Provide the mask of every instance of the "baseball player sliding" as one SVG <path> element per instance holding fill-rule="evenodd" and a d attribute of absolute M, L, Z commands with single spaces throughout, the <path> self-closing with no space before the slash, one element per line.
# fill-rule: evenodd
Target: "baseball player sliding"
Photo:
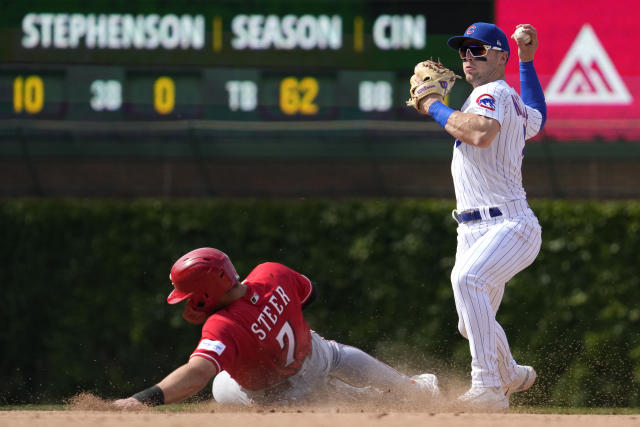
<path fill-rule="evenodd" d="M 512 37 L 516 39 L 520 64 L 521 96 L 505 82 L 505 67 L 510 55 L 508 40 L 503 31 L 495 25 L 481 22 L 469 26 L 463 35 L 450 38 L 447 45 L 459 51 L 466 79 L 474 89 L 459 112 L 450 108 L 441 101 L 455 83 L 457 76 L 438 62 L 426 61 L 417 65 L 411 81 L 411 98 L 407 103 L 423 114 L 429 115 L 455 138 L 451 170 L 453 176 L 457 205 L 453 215 L 458 224 L 458 239 L 456 259 L 451 278 L 461 334 L 468 339 L 472 358 L 471 388 L 457 399 L 464 405 L 477 410 L 505 410 L 509 405 L 509 395 L 528 389 L 537 378 L 533 367 L 518 365 L 513 359 L 505 333 L 495 317 L 503 296 L 506 282 L 533 262 L 541 247 L 541 228 L 535 215 L 528 205 L 522 183 L 521 168 L 525 142 L 541 130 L 546 118 L 546 105 L 541 87 L 532 62 L 538 46 L 537 31 L 530 24 L 518 25 Z"/>
<path fill-rule="evenodd" d="M 214 399 L 221 404 L 290 404 L 303 402 L 313 394 L 326 391 L 329 377 L 335 377 L 347 384 L 346 390 L 358 390 L 354 387 L 372 387 L 404 399 L 422 401 L 439 396 L 437 377 L 432 374 L 423 374 L 410 378 L 356 348 L 326 340 L 310 329 L 303 315 L 303 310 L 314 300 L 316 288 L 307 277 L 281 264 L 270 262 L 259 264 L 241 283 L 232 262 L 223 252 L 212 248 L 199 248 L 188 253 L 177 260 L 171 269 L 170 278 L 175 288 L 168 297 L 169 305 L 187 300 L 183 316 L 189 322 L 203 325 L 201 338 L 187 363 L 178 368 L 157 384 L 128 398 L 116 400 L 114 406 L 121 409 L 135 408 L 144 405 L 154 406 L 179 402 L 201 390 L 214 377 L 212 389 Z"/>

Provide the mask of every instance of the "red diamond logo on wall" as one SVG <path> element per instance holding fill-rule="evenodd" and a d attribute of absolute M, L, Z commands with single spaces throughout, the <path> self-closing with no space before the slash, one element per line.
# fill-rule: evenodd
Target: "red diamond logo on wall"
<path fill-rule="evenodd" d="M 546 102 L 550 105 L 578 105 L 617 104 L 624 105 L 632 103 L 633 99 L 611 60 L 596 35 L 592 27 L 588 24 L 584 24 L 545 91 Z"/>

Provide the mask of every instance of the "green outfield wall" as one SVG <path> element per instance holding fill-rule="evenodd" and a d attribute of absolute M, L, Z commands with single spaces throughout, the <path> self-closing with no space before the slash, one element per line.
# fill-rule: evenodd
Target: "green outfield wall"
<path fill-rule="evenodd" d="M 640 86 L 636 65 L 611 27 L 632 27 L 638 14 L 634 2 L 610 2 L 600 8 L 595 0 L 578 9 L 544 0 L 519 1 L 495 0 L 269 0 L 242 2 L 232 0 L 171 2 L 163 0 L 34 0 L 5 2 L 0 17 L 0 173 L 0 197 L 256 197 L 404 197 L 453 198 L 449 163 L 455 140 L 434 121 L 405 105 L 415 63 L 433 56 L 460 75 L 464 75 L 459 54 L 446 45 L 450 36 L 463 33 L 473 22 L 496 22 L 509 36 L 517 23 L 528 22 L 536 27 L 540 43 L 534 63 L 548 104 L 546 125 L 535 139 L 527 144 L 523 165 L 524 185 L 531 197 L 560 199 L 640 199 L 640 188 L 635 181 L 640 153 Z M 473 87 L 460 80 L 444 101 L 454 109 L 461 109 Z M 505 77 L 508 84 L 520 90 L 516 46 L 512 39 Z"/>
<path fill-rule="evenodd" d="M 199 246 L 213 246 L 227 251 L 243 278 L 258 263 L 269 260 L 284 263 L 313 279 L 320 296 L 307 313 L 310 325 L 323 336 L 360 347 L 408 373 L 430 370 L 442 375 L 445 387 L 451 378 L 467 380 L 470 360 L 466 341 L 457 333 L 457 322 L 449 277 L 455 253 L 455 225 L 450 216 L 453 202 L 428 200 L 204 200 L 146 200 L 118 201 L 52 200 L 5 200 L 0 203 L 0 281 L 4 302 L 0 314 L 0 403 L 59 402 L 83 390 L 111 398 L 125 396 L 157 382 L 177 366 L 185 362 L 198 341 L 200 329 L 181 320 L 181 308 L 165 304 L 171 286 L 167 276 L 171 265 L 181 254 Z M 517 361 L 535 366 L 540 376 L 532 391 L 519 398 L 521 403 L 547 405 L 640 406 L 640 280 L 637 263 L 640 240 L 640 202 L 582 203 L 536 201 L 532 203 L 543 227 L 543 248 L 535 263 L 509 283 L 498 317 L 509 337 Z"/>

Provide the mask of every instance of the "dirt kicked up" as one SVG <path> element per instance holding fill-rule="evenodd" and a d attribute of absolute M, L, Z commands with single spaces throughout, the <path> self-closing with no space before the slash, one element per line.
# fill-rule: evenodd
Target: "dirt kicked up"
<path fill-rule="evenodd" d="M 51 411 L 32 410 L 0 411 L 0 427 L 85 427 L 168 427 L 191 426 L 240 427 L 361 427 L 369 426 L 384 427 L 415 427 L 419 426 L 456 427 L 531 427 L 535 426 L 556 427 L 628 427 L 640 425 L 640 414 L 620 415 L 602 415 L 582 414 L 572 415 L 523 413 L 521 407 L 506 413 L 468 413 L 443 403 L 426 406 L 406 405 L 402 406 L 381 402 L 375 404 L 359 402 L 328 402 L 314 406 L 282 407 L 259 407 L 253 408 L 224 406 L 207 402 L 183 406 L 184 410 L 176 411 L 165 409 L 146 409 L 135 411 L 115 411 L 110 402 L 89 394 L 80 394 L 71 399 L 66 406 L 67 410 Z"/>

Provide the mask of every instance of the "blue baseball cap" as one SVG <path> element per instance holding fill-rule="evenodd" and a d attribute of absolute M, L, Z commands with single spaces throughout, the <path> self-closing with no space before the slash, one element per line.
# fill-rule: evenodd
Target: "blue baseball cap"
<path fill-rule="evenodd" d="M 477 40 L 506 52 L 510 53 L 508 38 L 502 30 L 494 24 L 481 22 L 477 22 L 469 26 L 463 35 L 459 36 L 455 36 L 448 39 L 447 43 L 451 48 L 456 50 L 459 49 L 466 40 Z"/>

